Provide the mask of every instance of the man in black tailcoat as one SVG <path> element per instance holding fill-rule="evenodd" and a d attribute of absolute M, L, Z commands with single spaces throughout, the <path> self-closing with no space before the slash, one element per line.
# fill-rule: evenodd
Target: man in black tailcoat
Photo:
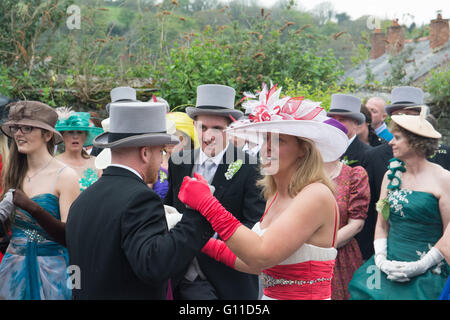
<path fill-rule="evenodd" d="M 109 132 L 103 133 L 94 140 L 95 146 L 111 149 L 111 165 L 105 169 L 100 179 L 79 195 L 70 208 L 66 226 L 66 239 L 70 265 L 79 267 L 80 283 L 72 289 L 73 299 L 166 299 L 168 280 L 185 269 L 214 233 L 208 222 L 196 211 L 185 209 L 181 220 L 169 233 L 163 203 L 157 194 L 146 185 L 156 181 L 162 157 L 162 151 L 165 145 L 178 143 L 178 139 L 166 133 L 166 107 L 160 103 L 128 102 L 116 102 L 110 105 L 110 125 Z"/>

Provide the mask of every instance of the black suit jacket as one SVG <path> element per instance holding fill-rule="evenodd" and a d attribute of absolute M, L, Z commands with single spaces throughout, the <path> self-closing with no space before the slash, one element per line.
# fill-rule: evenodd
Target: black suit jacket
<path fill-rule="evenodd" d="M 265 201 L 261 195 L 260 189 L 256 187 L 256 181 L 259 177 L 257 160 L 241 150 L 235 148 L 231 143 L 222 159 L 222 163 L 218 165 L 215 175 L 211 184 L 215 187 L 214 195 L 227 210 L 235 216 L 238 220 L 249 228 L 259 221 L 265 209 Z M 214 286 L 219 299 L 258 299 L 258 276 L 242 273 L 230 268 L 200 252 L 196 257 L 202 270 L 210 283 Z M 194 168 L 194 160 L 198 158 L 199 148 L 191 152 L 173 155 L 169 162 L 169 189 L 164 201 L 168 205 L 175 207 L 180 212 L 185 212 L 186 206 L 177 198 L 184 176 L 191 176 Z M 236 159 L 241 159 L 244 163 L 238 172 L 229 181 L 225 177 L 229 164 Z M 184 276 L 186 270 L 179 276 L 178 281 Z"/>
<path fill-rule="evenodd" d="M 367 172 L 367 167 L 369 159 L 366 154 L 374 148 L 368 145 L 363 142 L 356 136 L 352 143 L 348 147 L 346 151 L 340 158 L 349 161 L 348 165 L 352 167 L 358 166 L 362 166 Z M 365 221 L 364 228 L 355 237 L 362 252 L 367 245 L 367 238 L 371 236 L 369 235 L 367 229 L 371 229 L 366 225 L 370 224 L 371 218 L 370 205 L 367 213 L 368 217 Z M 371 243 L 374 241 L 372 239 Z"/>
<path fill-rule="evenodd" d="M 194 256 L 204 245 L 214 232 L 208 222 L 196 211 L 186 209 L 182 219 L 169 233 L 167 226 L 163 205 L 158 195 L 146 185 L 144 181 L 128 170 L 110 165 L 104 172 L 100 179 L 82 193 L 74 202 L 70 208 L 66 226 L 66 240 L 70 264 L 79 266 L 81 273 L 81 289 L 73 289 L 73 299 L 165 299 L 168 279 L 187 267 Z"/>
<path fill-rule="evenodd" d="M 387 170 L 387 168 L 389 161 L 393 156 L 391 146 L 386 143 L 384 143 L 366 152 L 365 168 L 368 174 L 371 196 L 366 220 L 362 231 L 355 236 L 357 240 L 364 260 L 369 259 L 374 253 L 373 243 L 374 239 L 374 232 L 377 218 L 376 203 L 379 199 L 381 186 L 384 175 Z"/>
<path fill-rule="evenodd" d="M 372 149 L 373 148 L 369 145 L 368 145 L 363 142 L 356 136 L 354 140 L 352 142 L 348 147 L 346 151 L 341 157 L 341 159 L 345 159 L 349 161 L 351 163 L 347 164 L 352 167 L 359 166 L 363 166 L 365 169 L 367 161 L 366 152 Z"/>

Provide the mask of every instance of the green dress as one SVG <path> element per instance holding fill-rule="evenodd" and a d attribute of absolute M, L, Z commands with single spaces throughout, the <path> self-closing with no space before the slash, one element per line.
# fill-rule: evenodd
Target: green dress
<path fill-rule="evenodd" d="M 388 196 L 389 206 L 389 231 L 387 241 L 387 259 L 401 261 L 416 261 L 425 255 L 443 235 L 443 226 L 437 199 L 431 193 L 409 190 L 400 188 L 401 180 L 399 179 L 393 184 L 395 169 L 391 171 Z M 349 291 L 352 299 L 361 300 L 397 300 L 438 299 L 444 287 L 450 272 L 450 267 L 444 260 L 429 269 L 423 274 L 413 278 L 407 282 L 397 282 L 387 279 L 387 275 L 376 267 L 373 256 L 356 271 L 349 285 Z"/>

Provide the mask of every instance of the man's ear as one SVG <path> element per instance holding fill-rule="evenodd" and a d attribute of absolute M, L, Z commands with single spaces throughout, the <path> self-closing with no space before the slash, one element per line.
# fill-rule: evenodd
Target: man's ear
<path fill-rule="evenodd" d="M 142 161 L 146 163 L 149 161 L 151 154 L 151 150 L 147 147 L 141 147 L 139 150 L 139 154 Z"/>

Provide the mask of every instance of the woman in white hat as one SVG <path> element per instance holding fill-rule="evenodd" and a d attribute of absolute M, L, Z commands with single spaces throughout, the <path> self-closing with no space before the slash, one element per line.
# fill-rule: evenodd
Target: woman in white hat
<path fill-rule="evenodd" d="M 78 181 L 80 186 L 80 191 L 84 190 L 97 180 L 101 172 L 95 167 L 95 157 L 90 155 L 85 151 L 84 147 L 91 146 L 95 137 L 103 132 L 103 130 L 90 124 L 90 114 L 87 112 L 75 112 L 66 107 L 56 109 L 59 117 L 55 129 L 61 133 L 63 137 L 63 141 L 65 149 L 63 153 L 59 154 L 56 158 L 72 168 L 76 171 L 79 177 Z"/>
<path fill-rule="evenodd" d="M 62 141 L 62 136 L 54 129 L 58 116 L 54 109 L 40 102 L 32 101 L 21 101 L 11 105 L 8 119 L 1 127 L 2 132 L 12 139 L 9 160 L 3 172 L 3 189 L 6 195 L 0 206 L 4 209 L 9 201 L 9 223 L 12 233 L 10 244 L 0 266 L 0 299 L 24 300 L 58 299 L 71 299 L 71 291 L 67 285 L 68 254 L 65 246 L 65 236 L 53 227 L 64 225 L 71 204 L 80 193 L 75 172 L 53 157 L 54 146 Z M 0 219 L 4 221 L 5 215 Z"/>
<path fill-rule="evenodd" d="M 252 110 L 248 121 L 227 130 L 229 134 L 255 141 L 262 134 L 264 142 L 261 152 L 263 178 L 259 183 L 262 187 L 267 203 L 266 210 L 261 220 L 251 230 L 239 223 L 230 213 L 225 210 L 210 192 L 208 187 L 201 175 L 196 175 L 197 180 L 186 177 L 179 194 L 180 200 L 204 215 L 222 240 L 211 239 L 202 251 L 229 266 L 243 272 L 261 275 L 264 289 L 264 299 L 330 299 L 334 263 L 337 252 L 335 248 L 337 229 L 339 225 L 339 213 L 333 190 L 333 185 L 323 168 L 323 161 L 331 161 L 339 158 L 347 148 L 348 140 L 339 122 L 326 116 L 325 111 L 316 103 L 300 98 L 280 97 L 280 90 L 273 86 L 270 90 L 264 85 L 258 99 L 247 102 Z"/>
<path fill-rule="evenodd" d="M 450 272 L 450 267 L 444 260 L 439 248 L 441 244 L 443 232 L 447 229 L 450 221 L 450 172 L 438 165 L 428 161 L 427 157 L 433 154 L 438 146 L 438 141 L 441 136 L 426 119 L 426 108 L 422 108 L 420 116 L 406 115 L 393 115 L 391 131 L 395 137 L 388 143 L 392 146 L 394 158 L 390 160 L 389 170 L 384 177 L 381 189 L 380 199 L 377 205 L 378 214 L 374 243 L 375 255 L 364 264 L 355 274 L 349 286 L 349 290 L 353 299 L 438 299 Z M 375 287 L 366 286 L 375 271 L 379 274 Z"/>

